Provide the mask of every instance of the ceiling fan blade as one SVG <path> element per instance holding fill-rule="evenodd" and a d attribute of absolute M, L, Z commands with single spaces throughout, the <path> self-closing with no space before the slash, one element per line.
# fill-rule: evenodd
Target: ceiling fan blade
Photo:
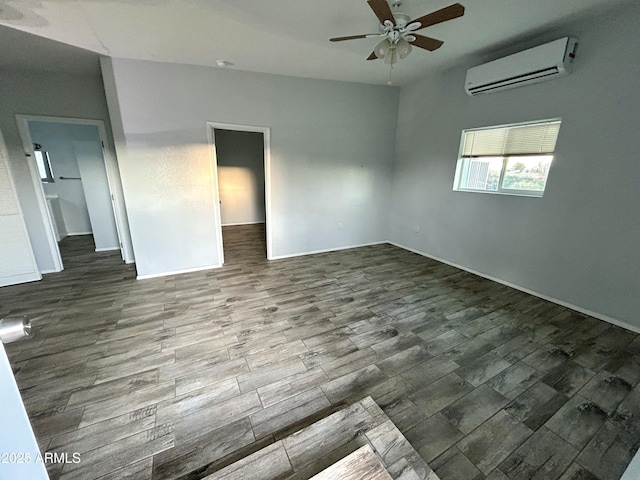
<path fill-rule="evenodd" d="M 377 34 L 363 34 L 361 35 L 354 35 L 350 36 L 338 37 L 330 38 L 331 43 L 332 42 L 337 42 L 349 40 L 360 39 L 367 38 L 371 36 L 380 36 Z"/>
<path fill-rule="evenodd" d="M 420 29 L 451 20 L 463 16 L 465 11 L 465 7 L 458 3 L 456 3 L 411 21 L 408 23 L 418 22 L 421 24 Z"/>
<path fill-rule="evenodd" d="M 368 0 L 367 2 L 380 22 L 380 23 L 384 25 L 385 21 L 389 21 L 395 26 L 396 22 L 390 7 L 387 0 Z"/>
<path fill-rule="evenodd" d="M 367 60 L 376 60 L 378 58 L 375 53 L 376 52 L 372 52 L 369 56 L 368 58 L 367 56 Z"/>
<path fill-rule="evenodd" d="M 415 40 L 409 42 L 413 45 L 418 47 L 429 51 L 433 51 L 441 47 L 444 42 L 433 38 L 420 35 L 414 33 L 411 35 L 415 37 Z"/>

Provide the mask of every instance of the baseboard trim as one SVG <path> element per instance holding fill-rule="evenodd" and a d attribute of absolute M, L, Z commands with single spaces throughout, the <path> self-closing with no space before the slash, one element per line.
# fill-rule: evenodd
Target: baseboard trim
<path fill-rule="evenodd" d="M 102 252 L 113 251 L 117 251 L 121 249 L 118 247 L 109 247 L 107 248 L 95 248 L 95 252 Z"/>
<path fill-rule="evenodd" d="M 386 241 L 380 241 L 378 242 L 374 242 L 362 244 L 340 247 L 331 248 L 327 249 L 304 252 L 299 253 L 276 256 L 270 258 L 267 260 L 277 260 L 317 254 L 334 252 L 339 251 L 370 246 L 385 244 L 390 243 Z"/>
<path fill-rule="evenodd" d="M 230 223 L 222 224 L 222 227 L 231 226 L 236 226 L 251 225 L 264 224 L 267 222 L 263 221 L 259 221 L 255 222 L 246 222 L 234 223 Z"/>
<path fill-rule="evenodd" d="M 19 275 L 14 275 L 10 277 L 6 277 L 0 278 L 0 288 L 9 286 L 18 285 L 26 283 L 30 283 L 40 281 L 42 280 L 42 275 L 38 270 L 31 272 Z"/>
<path fill-rule="evenodd" d="M 581 313 L 588 315 L 614 325 L 631 331 L 635 333 L 640 333 L 640 327 L 631 325 L 625 322 L 603 314 L 586 309 L 562 300 L 532 290 L 477 271 L 466 267 L 443 259 L 397 243 L 389 241 L 387 243 L 394 246 L 448 265 L 512 288 Z"/>
<path fill-rule="evenodd" d="M 92 231 L 89 231 L 85 232 L 67 232 L 67 236 L 79 236 L 88 235 L 92 235 L 93 232 Z"/>
<path fill-rule="evenodd" d="M 143 280 L 156 278 L 182 274 L 198 272 L 201 271 L 217 269 L 222 267 L 222 265 L 215 265 L 211 266 L 199 267 L 188 269 L 178 270 L 169 272 L 165 272 L 156 274 L 142 275 L 137 275 L 136 280 Z"/>
<path fill-rule="evenodd" d="M 46 270 L 40 270 L 40 273 L 44 275 L 45 274 L 58 273 L 64 269 L 48 269 Z"/>

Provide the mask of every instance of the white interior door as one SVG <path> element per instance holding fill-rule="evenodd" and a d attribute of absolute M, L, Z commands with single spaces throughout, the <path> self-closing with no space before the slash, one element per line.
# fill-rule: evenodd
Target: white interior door
<path fill-rule="evenodd" d="M 14 284 L 40 280 L 41 276 L 37 267 L 33 251 L 15 189 L 15 184 L 9 168 L 6 146 L 1 131 L 0 134 L 0 246 L 0 287 Z"/>
<path fill-rule="evenodd" d="M 96 251 L 120 250 L 120 242 L 116 225 L 102 149 L 100 142 L 94 141 L 73 141 L 73 147 L 82 180 L 82 187 L 84 192 L 93 234 Z"/>

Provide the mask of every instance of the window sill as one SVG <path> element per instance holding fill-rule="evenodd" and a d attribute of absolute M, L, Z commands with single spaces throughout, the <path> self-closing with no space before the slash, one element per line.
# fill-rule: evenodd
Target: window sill
<path fill-rule="evenodd" d="M 489 194 L 493 195 L 512 196 L 526 197 L 535 198 L 542 198 L 544 193 L 544 192 L 515 192 L 495 191 L 481 190 L 463 189 L 459 189 L 453 188 L 453 192 L 472 193 Z"/>

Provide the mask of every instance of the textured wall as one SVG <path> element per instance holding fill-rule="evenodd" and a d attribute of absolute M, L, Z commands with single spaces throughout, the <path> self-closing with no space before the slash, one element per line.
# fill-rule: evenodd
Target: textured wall
<path fill-rule="evenodd" d="M 640 328 L 640 255 L 637 242 L 640 237 L 640 198 L 638 187 L 640 176 L 638 120 L 640 65 L 637 25 L 640 21 L 640 6 L 636 5 L 605 16 L 578 22 L 536 38 L 524 48 L 572 34 L 580 41 L 573 75 L 544 83 L 473 98 L 466 96 L 463 89 L 466 67 L 481 63 L 481 59 L 402 89 L 399 114 L 389 239 L 424 253 L 612 319 Z M 512 123 L 562 117 L 562 125 L 544 197 L 532 198 L 451 191 L 462 129 Z M 515 45 L 509 53 L 522 49 Z"/>
<path fill-rule="evenodd" d="M 139 275 L 153 275 L 218 265 L 211 159 L 206 126 L 206 121 L 266 127 L 271 129 L 271 229 L 275 257 L 382 241 L 386 240 L 386 217 L 397 111 L 398 89 L 339 82 L 313 80 L 183 65 L 114 59 L 103 61 L 103 71 L 116 143 Z"/>

